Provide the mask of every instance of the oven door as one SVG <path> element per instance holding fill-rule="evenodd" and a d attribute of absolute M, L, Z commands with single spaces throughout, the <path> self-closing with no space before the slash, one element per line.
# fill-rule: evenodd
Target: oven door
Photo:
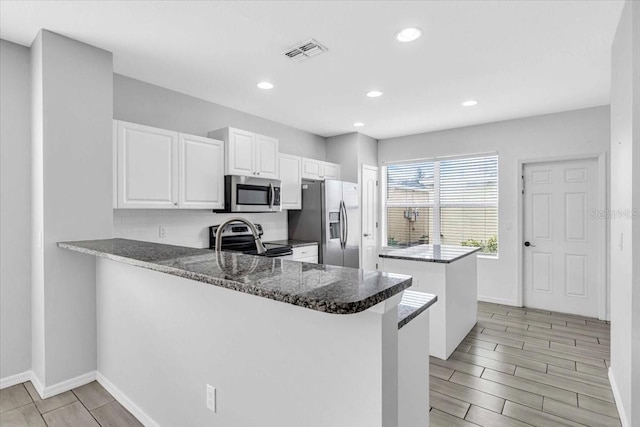
<path fill-rule="evenodd" d="M 281 211 L 281 182 L 278 180 L 265 179 L 239 176 L 225 176 L 225 199 L 229 200 L 228 207 L 230 212 L 274 212 Z"/>

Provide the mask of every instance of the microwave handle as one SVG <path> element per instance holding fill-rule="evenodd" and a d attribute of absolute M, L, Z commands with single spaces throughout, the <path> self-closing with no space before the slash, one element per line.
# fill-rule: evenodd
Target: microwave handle
<path fill-rule="evenodd" d="M 272 209 L 273 209 L 275 197 L 275 190 L 272 182 L 269 185 L 270 192 L 269 190 L 269 208 Z"/>

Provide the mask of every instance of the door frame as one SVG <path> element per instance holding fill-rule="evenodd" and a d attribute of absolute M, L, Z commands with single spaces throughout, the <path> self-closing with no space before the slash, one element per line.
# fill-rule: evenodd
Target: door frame
<path fill-rule="evenodd" d="M 560 162 L 578 160 L 597 160 L 598 182 L 597 209 L 602 212 L 606 212 L 608 192 L 607 165 L 607 152 L 600 153 L 542 158 L 518 159 L 516 187 L 518 191 L 517 211 L 517 268 L 518 272 L 517 303 L 521 308 L 524 304 L 524 253 L 522 244 L 524 237 L 524 197 L 522 191 L 524 169 L 525 165 L 543 163 Z M 607 240 L 609 232 L 609 220 L 607 217 L 601 225 L 597 227 L 596 240 L 599 267 L 598 272 L 598 319 L 603 320 L 610 320 L 609 299 L 609 262 L 607 246 Z"/>
<path fill-rule="evenodd" d="M 381 237 L 380 232 L 381 228 L 379 225 L 381 221 L 380 210 L 381 203 L 380 182 L 380 167 L 363 163 L 362 162 L 359 174 L 359 196 L 360 216 L 361 214 L 360 221 L 361 228 L 360 239 L 360 266 L 363 267 L 364 254 L 364 250 L 362 226 L 364 223 L 363 195 L 364 189 L 363 181 L 364 171 L 369 170 L 375 172 L 378 190 L 377 188 L 376 192 L 378 200 L 377 206 L 373 206 L 378 227 L 375 227 L 374 233 L 376 241 L 375 247 L 376 253 L 379 253 L 381 245 L 380 242 Z"/>

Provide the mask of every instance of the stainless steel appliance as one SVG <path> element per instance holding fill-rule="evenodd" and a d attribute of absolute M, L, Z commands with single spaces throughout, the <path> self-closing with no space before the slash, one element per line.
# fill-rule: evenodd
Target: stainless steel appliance
<path fill-rule="evenodd" d="M 302 209 L 298 211 L 288 211 L 289 239 L 315 241 L 319 242 L 319 263 L 332 265 L 359 268 L 360 226 L 360 217 L 358 184 L 334 180 L 318 181 L 302 180 Z"/>
<path fill-rule="evenodd" d="M 224 227 L 221 233 L 221 249 L 224 251 L 232 251 L 246 254 L 270 257 L 281 257 L 291 259 L 293 254 L 292 247 L 288 245 L 264 244 L 269 248 L 264 252 L 259 253 L 254 234 L 250 227 L 246 223 L 240 222 L 233 222 L 226 224 L 222 224 Z M 220 225 L 209 226 L 210 249 L 216 249 L 216 234 Z M 254 224 L 260 238 L 263 234 L 263 227 L 259 224 Z"/>
<path fill-rule="evenodd" d="M 214 210 L 214 212 L 272 212 L 281 211 L 281 182 L 280 180 L 231 175 L 225 175 L 225 208 L 220 210 Z"/>

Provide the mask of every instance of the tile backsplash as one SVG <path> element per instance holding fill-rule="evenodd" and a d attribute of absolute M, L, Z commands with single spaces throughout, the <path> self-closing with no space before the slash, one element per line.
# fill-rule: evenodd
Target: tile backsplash
<path fill-rule="evenodd" d="M 240 216 L 262 225 L 264 233 L 262 240 L 266 241 L 286 239 L 288 234 L 287 212 L 232 214 L 215 214 L 210 211 L 198 210 L 119 209 L 114 211 L 114 237 L 124 238 L 193 247 L 205 248 L 209 245 L 208 226 L 219 224 L 228 218 L 235 216 Z M 160 227 L 164 228 L 166 237 L 160 237 Z"/>

